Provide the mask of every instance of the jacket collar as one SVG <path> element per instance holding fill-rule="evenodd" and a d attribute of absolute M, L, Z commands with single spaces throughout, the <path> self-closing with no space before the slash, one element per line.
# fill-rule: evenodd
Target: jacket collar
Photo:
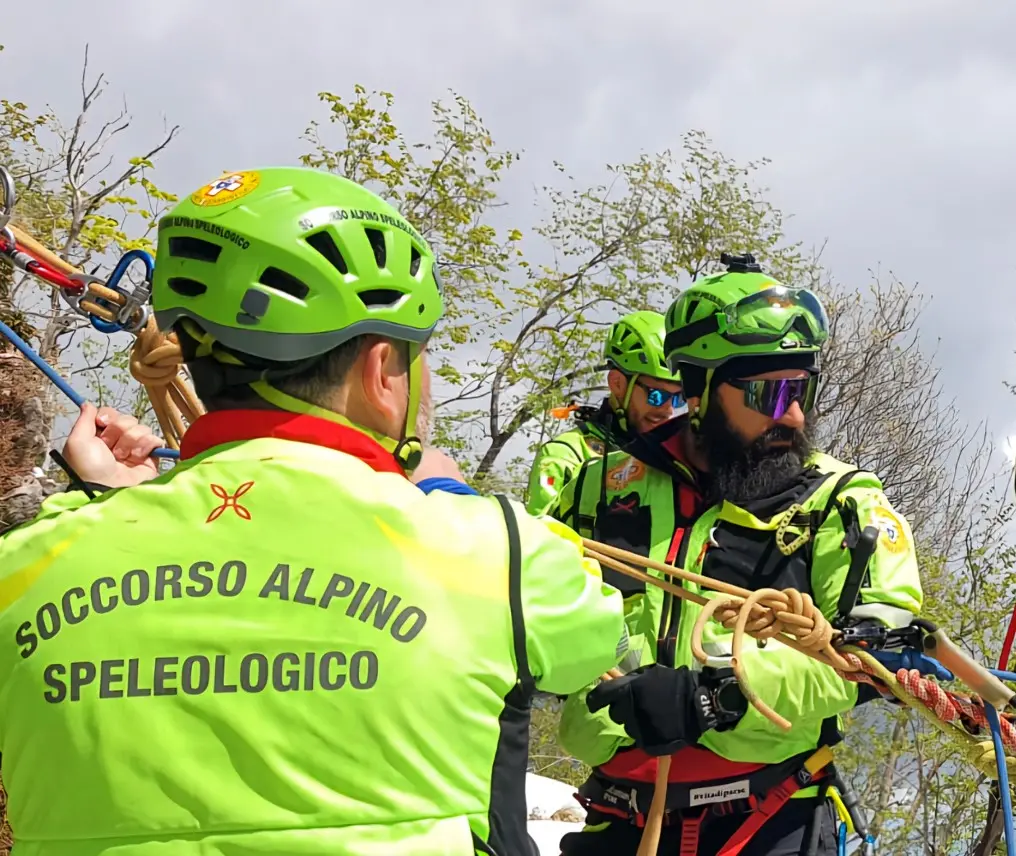
<path fill-rule="evenodd" d="M 220 445 L 268 437 L 326 447 L 351 455 L 361 460 L 377 472 L 404 474 L 395 457 L 369 436 L 355 429 L 313 416 L 273 410 L 247 410 L 239 409 L 213 412 L 203 415 L 188 428 L 181 443 L 181 460 L 192 458 Z"/>

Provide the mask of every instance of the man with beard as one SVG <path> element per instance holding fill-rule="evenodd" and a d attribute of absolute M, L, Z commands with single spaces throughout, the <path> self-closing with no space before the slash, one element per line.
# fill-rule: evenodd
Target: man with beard
<path fill-rule="evenodd" d="M 0 656 L 0 750 L 18 854 L 77 856 L 172 854 L 414 854 L 418 856 L 537 853 L 526 827 L 525 786 L 529 708 L 535 692 L 571 693 L 615 665 L 627 648 L 622 603 L 563 525 L 535 519 L 506 498 L 424 494 L 406 478 L 419 464 L 418 414 L 429 393 L 425 344 L 444 312 L 441 283 L 432 249 L 392 205 L 350 180 L 312 169 L 272 168 L 223 175 L 184 199 L 161 219 L 151 302 L 160 328 L 175 333 L 206 413 L 188 427 L 178 465 L 162 476 L 147 457 L 160 442 L 128 415 L 84 405 L 63 455 L 75 478 L 68 492 L 47 499 L 35 520 L 0 537 Z"/>
<path fill-rule="evenodd" d="M 587 466 L 563 493 L 556 515 L 584 532 L 696 573 L 751 589 L 792 587 L 810 595 L 825 615 L 842 626 L 864 622 L 906 626 L 921 607 L 922 594 L 911 530 L 886 499 L 878 477 L 811 449 L 808 430 L 819 381 L 819 353 L 829 333 L 825 311 L 811 291 L 786 287 L 763 274 L 753 258 L 724 256 L 728 271 L 702 280 L 680 295 L 668 311 L 666 347 L 670 368 L 681 373 L 689 405 L 689 419 L 637 439 L 629 448 Z M 730 633 L 711 621 L 703 640 L 711 665 L 699 672 L 689 641 L 700 607 L 651 587 L 638 593 L 637 608 L 629 585 L 629 626 L 633 646 L 621 668 L 628 674 L 568 697 L 559 735 L 565 749 L 595 769 L 581 790 L 588 812 L 587 829 L 561 840 L 564 855 L 635 854 L 653 790 L 658 756 L 674 753 L 660 853 L 688 855 L 835 854 L 835 773 L 828 748 L 841 740 L 838 715 L 875 695 L 779 643 L 746 647 L 743 664 L 757 692 L 794 726 L 784 733 L 733 693 L 725 716 L 702 718 L 695 703 L 705 688 L 715 695 L 729 690 Z M 596 488 L 600 467 L 606 467 L 607 495 L 602 501 Z M 802 771 L 808 771 L 810 787 L 799 787 Z"/>
<path fill-rule="evenodd" d="M 541 447 L 534 461 L 529 480 L 527 509 L 532 514 L 543 514 L 555 504 L 562 489 L 584 462 L 602 456 L 608 449 L 621 446 L 638 433 L 652 430 L 675 416 L 685 405 L 679 376 L 668 368 L 663 351 L 664 319 L 660 312 L 638 311 L 622 317 L 611 326 L 604 349 L 604 368 L 608 369 L 607 380 L 610 395 L 597 407 L 566 408 L 567 412 L 575 412 L 577 427 L 553 438 Z"/>

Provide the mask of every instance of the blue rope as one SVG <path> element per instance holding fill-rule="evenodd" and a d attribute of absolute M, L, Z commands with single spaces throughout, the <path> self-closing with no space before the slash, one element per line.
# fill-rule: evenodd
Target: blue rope
<path fill-rule="evenodd" d="M 0 320 L 0 333 L 6 338 L 40 371 L 79 408 L 85 403 L 85 399 L 28 344 L 12 329 Z M 166 448 L 157 448 L 151 453 L 151 457 L 173 459 L 179 458 L 179 451 Z"/>
<path fill-rule="evenodd" d="M 997 711 L 992 705 L 985 703 L 984 710 L 991 734 L 995 753 L 999 798 L 1003 813 L 1006 848 L 1007 856 L 1016 856 L 1016 841 L 1010 789 L 999 715 Z M 923 674 L 930 674 L 941 680 L 951 680 L 954 676 L 933 658 L 912 648 L 897 652 L 874 651 L 870 654 L 889 668 L 916 668 Z M 986 669 L 989 673 L 1001 680 L 1016 682 L 1016 672 L 994 669 Z"/>
<path fill-rule="evenodd" d="M 846 856 L 847 852 L 847 842 L 848 834 L 847 825 L 845 822 L 841 822 L 838 831 L 838 841 L 837 852 L 838 856 Z"/>
<path fill-rule="evenodd" d="M 999 789 L 999 798 L 1003 811 L 1003 815 L 1007 856 L 1016 856 L 1016 833 L 1014 833 L 1014 823 L 1008 773 L 998 712 L 992 705 L 985 703 L 984 709 L 991 733 L 996 760 Z"/>

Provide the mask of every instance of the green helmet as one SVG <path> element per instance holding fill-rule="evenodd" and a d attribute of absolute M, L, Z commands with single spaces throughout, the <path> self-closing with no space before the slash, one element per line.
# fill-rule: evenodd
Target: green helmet
<path fill-rule="evenodd" d="M 762 272 L 751 255 L 736 257 L 724 253 L 720 260 L 729 266 L 727 271 L 698 281 L 679 295 L 667 311 L 665 349 L 668 365 L 675 370 L 682 363 L 713 369 L 735 357 L 768 355 L 813 353 L 821 349 L 828 337 L 828 320 L 822 304 L 810 290 L 788 287 Z"/>
<path fill-rule="evenodd" d="M 664 335 L 664 315 L 650 311 L 638 311 L 625 316 L 611 326 L 604 351 L 604 359 L 608 365 L 628 374 L 638 374 L 680 383 L 680 375 L 668 367 L 663 349 Z"/>
<path fill-rule="evenodd" d="M 307 168 L 271 168 L 225 174 L 185 199 L 160 220 L 152 302 L 158 324 L 164 330 L 179 322 L 221 363 L 243 363 L 244 354 L 265 362 L 292 363 L 317 357 L 360 335 L 374 334 L 409 343 L 425 343 L 442 316 L 443 302 L 434 256 L 424 239 L 392 206 L 358 184 L 329 173 Z M 357 425 L 395 453 L 406 468 L 413 468 L 423 447 L 411 435 L 419 406 L 422 370 L 417 349 L 410 362 L 410 398 L 403 438 L 383 438 Z M 348 424 L 346 418 L 301 401 L 273 387 L 263 378 L 250 384 L 259 395 L 283 409 L 309 413 Z"/>
<path fill-rule="evenodd" d="M 361 186 L 336 175 L 308 168 L 272 168 L 224 175 L 176 205 L 160 222 L 152 301 L 158 323 L 164 330 L 183 318 L 190 318 L 215 340 L 237 352 L 287 363 L 319 355 L 358 335 L 377 334 L 409 342 L 425 342 L 444 312 L 433 254 L 422 237 L 388 204 Z"/>

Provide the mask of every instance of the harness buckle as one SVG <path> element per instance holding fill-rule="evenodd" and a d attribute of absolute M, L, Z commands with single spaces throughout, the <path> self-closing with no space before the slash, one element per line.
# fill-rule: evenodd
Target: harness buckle
<path fill-rule="evenodd" d="M 702 824 L 709 812 L 708 808 L 702 810 L 698 817 L 686 816 L 681 817 L 680 856 L 697 856 Z"/>

